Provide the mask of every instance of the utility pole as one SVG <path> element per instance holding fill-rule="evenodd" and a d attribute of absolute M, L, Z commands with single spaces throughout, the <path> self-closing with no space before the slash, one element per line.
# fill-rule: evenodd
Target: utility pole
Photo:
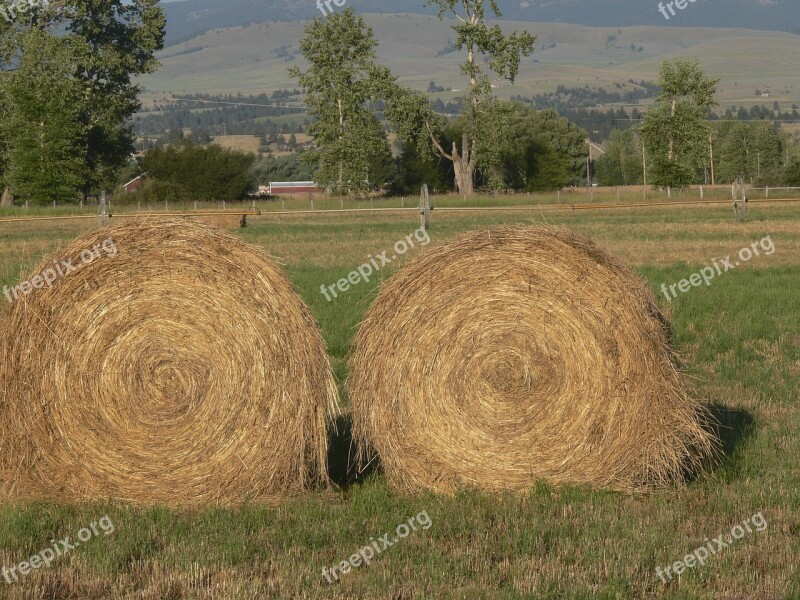
<path fill-rule="evenodd" d="M 647 177 L 646 160 L 645 147 L 643 142 L 642 144 L 642 148 L 643 168 L 643 174 L 644 186 L 646 190 L 647 184 Z"/>
<path fill-rule="evenodd" d="M 715 173 L 714 166 L 713 143 L 713 134 L 710 134 L 710 151 L 711 173 L 711 182 L 712 186 L 715 185 Z"/>

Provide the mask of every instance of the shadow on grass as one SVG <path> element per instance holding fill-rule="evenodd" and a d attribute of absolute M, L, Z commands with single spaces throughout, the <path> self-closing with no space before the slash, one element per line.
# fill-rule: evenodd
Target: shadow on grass
<path fill-rule="evenodd" d="M 375 454 L 368 464 L 360 468 L 358 464 L 358 448 L 352 434 L 352 421 L 348 415 L 337 419 L 336 430 L 331 432 L 329 440 L 328 469 L 331 481 L 342 490 L 364 482 L 370 475 L 383 471 L 379 459 Z M 717 459 L 709 468 L 714 471 L 735 465 L 737 449 L 745 443 L 755 432 L 755 421 L 751 414 L 743 410 L 731 409 L 719 404 L 712 404 L 707 407 L 713 422 L 705 424 L 707 429 L 720 443 Z M 704 469 L 700 469 L 685 473 L 689 481 L 696 479 Z"/>
<path fill-rule="evenodd" d="M 352 421 L 348 415 L 337 419 L 336 430 L 331 432 L 329 441 L 328 467 L 330 480 L 336 485 L 343 489 L 360 483 L 367 479 L 372 473 L 380 472 L 381 468 L 379 459 L 376 454 L 368 464 L 360 468 L 358 464 L 358 448 L 352 433 Z"/>
<path fill-rule="evenodd" d="M 755 428 L 755 421 L 751 414 L 743 410 L 733 409 L 717 404 L 711 404 L 708 408 L 714 421 L 708 428 L 720 442 L 721 465 L 732 458 L 738 447 L 744 443 L 753 435 Z"/>
<path fill-rule="evenodd" d="M 746 411 L 737 409 L 731 409 L 716 403 L 707 406 L 712 421 L 705 424 L 705 429 L 711 433 L 719 442 L 718 451 L 702 468 L 692 470 L 688 473 L 687 481 L 695 481 L 703 471 L 715 474 L 728 482 L 732 482 L 741 476 L 742 460 L 742 454 L 740 450 L 753 435 L 755 430 L 755 421 L 751 414 Z"/>

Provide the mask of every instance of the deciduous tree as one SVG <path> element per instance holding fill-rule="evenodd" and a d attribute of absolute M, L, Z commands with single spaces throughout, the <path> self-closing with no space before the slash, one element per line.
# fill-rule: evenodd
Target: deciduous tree
<path fill-rule="evenodd" d="M 705 118 L 712 107 L 716 106 L 715 96 L 718 80 L 707 78 L 698 62 L 679 59 L 673 63 L 665 61 L 661 64 L 659 84 L 661 89 L 654 105 L 646 114 L 641 129 L 649 162 L 648 169 L 648 182 L 661 187 L 681 187 L 694 183 L 698 171 L 708 160 L 711 128 Z"/>
<path fill-rule="evenodd" d="M 179 200 L 235 200 L 244 198 L 251 186 L 251 169 L 256 159 L 255 155 L 226 149 L 216 144 L 199 145 L 187 140 L 182 144 L 149 151 L 142 160 L 142 170 L 148 173 L 149 179 L 168 190 Z"/>
<path fill-rule="evenodd" d="M 38 93 L 72 98 L 75 105 L 61 115 L 50 115 L 49 122 L 62 121 L 68 117 L 76 121 L 71 127 L 81 131 L 81 138 L 75 144 L 84 164 L 79 187 L 86 193 L 99 186 L 114 181 L 116 172 L 125 165 L 133 147 L 129 118 L 139 107 L 139 86 L 133 83 L 133 77 L 154 72 L 158 66 L 153 54 L 163 46 L 165 18 L 157 0 L 54 0 L 47 5 L 34 7 L 19 16 L 12 26 L 0 24 L 0 79 L 8 79 L 25 59 L 25 53 L 34 51 L 28 43 L 32 31 L 64 42 L 59 55 L 65 57 L 64 52 L 69 49 L 69 60 L 65 60 L 60 80 L 48 82 L 48 87 Z M 26 102 L 5 100 L 7 106 L 22 107 Z M 37 172 L 29 172 L 26 176 L 32 178 L 41 177 Z M 81 91 L 77 99 L 72 96 L 76 87 Z M 6 145 L 6 152 L 15 152 L 15 148 Z"/>
<path fill-rule="evenodd" d="M 372 31 L 351 8 L 324 18 L 315 18 L 305 29 L 305 36 L 300 42 L 300 48 L 309 65 L 308 70 L 290 69 L 290 74 L 297 79 L 307 95 L 306 104 L 315 120 L 309 128 L 317 148 L 304 154 L 303 160 L 317 162 L 316 182 L 339 193 L 364 192 L 387 183 L 375 171 L 375 156 L 388 154 L 386 135 L 369 104 L 380 99 L 380 83 L 388 78 L 388 71 L 375 63 L 375 50 L 377 42 Z"/>
<path fill-rule="evenodd" d="M 15 70 L 4 75 L 0 81 L 0 94 L 3 98 L 5 116 L 0 123 L 0 137 L 5 148 L 5 179 L 18 200 L 42 204 L 73 199 L 86 177 L 85 148 L 81 145 L 87 131 L 80 118 L 82 95 L 81 84 L 72 77 L 78 61 L 74 40 L 52 36 L 43 31 L 33 29 L 20 36 L 21 53 Z"/>
<path fill-rule="evenodd" d="M 505 34 L 499 25 L 489 26 L 487 22 L 487 10 L 497 18 L 502 16 L 496 0 L 427 0 L 426 5 L 438 7 L 440 20 L 449 15 L 457 21 L 452 27 L 456 34 L 455 48 L 466 55 L 460 71 L 468 78 L 467 92 L 464 100 L 464 111 L 461 116 L 461 139 L 453 141 L 448 149 L 442 144 L 441 123 L 432 114 L 429 101 L 420 94 L 396 87 L 387 94 L 387 115 L 398 128 L 401 139 L 429 143 L 440 156 L 452 163 L 456 187 L 465 196 L 474 194 L 475 172 L 480 167 L 489 181 L 497 182 L 502 172 L 499 159 L 507 142 L 504 136 L 509 126 L 510 106 L 493 98 L 491 74 L 512 82 L 518 74 L 522 57 L 532 54 L 536 37 L 526 32 Z"/>

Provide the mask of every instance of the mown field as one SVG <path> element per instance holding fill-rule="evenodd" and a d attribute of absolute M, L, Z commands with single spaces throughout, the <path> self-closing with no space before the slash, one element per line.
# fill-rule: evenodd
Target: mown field
<path fill-rule="evenodd" d="M 338 486 L 289 499 L 280 507 L 253 506 L 185 512 L 156 507 L 141 509 L 99 499 L 93 504 L 3 502 L 0 506 L 0 568 L 12 566 L 106 515 L 114 522 L 113 534 L 101 533 L 51 564 L 8 585 L 0 576 L 0 598 L 85 599 L 301 598 L 314 599 L 648 598 L 781 599 L 800 598 L 800 402 L 800 205 L 752 205 L 748 224 L 735 224 L 730 206 L 678 207 L 599 211 L 434 212 L 430 245 L 412 250 L 381 273 L 385 279 L 403 263 L 462 232 L 503 223 L 549 223 L 567 226 L 596 240 L 646 278 L 672 322 L 674 337 L 695 394 L 709 404 L 722 424 L 725 460 L 685 486 L 644 496 L 630 496 L 578 487 L 537 486 L 528 493 L 498 497 L 465 490 L 454 497 L 396 495 L 378 471 L 361 478 L 348 468 L 347 422 L 332 439 L 331 471 Z M 282 260 L 296 286 L 320 322 L 340 384 L 347 378 L 346 358 L 357 326 L 378 289 L 379 279 L 358 286 L 328 303 L 319 288 L 336 282 L 372 256 L 390 248 L 420 225 L 413 211 L 407 213 L 268 215 L 251 218 L 247 228 L 233 232 Z M 44 254 L 96 224 L 95 220 L 0 224 L 0 285 L 14 285 Z M 676 282 L 768 236 L 774 244 L 774 253 L 758 257 L 668 302 L 659 288 Z M 752 532 L 665 584 L 655 573 L 758 513 L 767 521 L 766 530 Z M 365 564 L 329 583 L 322 572 L 425 510 L 431 527 L 415 531 Z M 10 410 L 11 399 L 1 399 L 0 410 Z"/>

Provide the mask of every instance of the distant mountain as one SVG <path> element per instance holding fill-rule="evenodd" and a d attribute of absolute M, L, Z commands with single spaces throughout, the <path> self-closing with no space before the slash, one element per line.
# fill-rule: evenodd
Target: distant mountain
<path fill-rule="evenodd" d="M 591 26 L 618 27 L 642 25 L 737 28 L 800 32 L 800 2 L 796 0 L 697 0 L 667 19 L 659 12 L 657 0 L 500 0 L 503 18 L 508 20 L 569 23 Z M 314 0 L 187 0 L 162 4 L 168 19 L 166 42 L 168 46 L 190 39 L 208 30 L 249 25 L 266 21 L 290 21 L 307 20 L 321 15 Z M 358 13 L 395 13 L 436 14 L 432 8 L 425 8 L 423 0 L 345 0 L 345 6 L 354 7 Z"/>

